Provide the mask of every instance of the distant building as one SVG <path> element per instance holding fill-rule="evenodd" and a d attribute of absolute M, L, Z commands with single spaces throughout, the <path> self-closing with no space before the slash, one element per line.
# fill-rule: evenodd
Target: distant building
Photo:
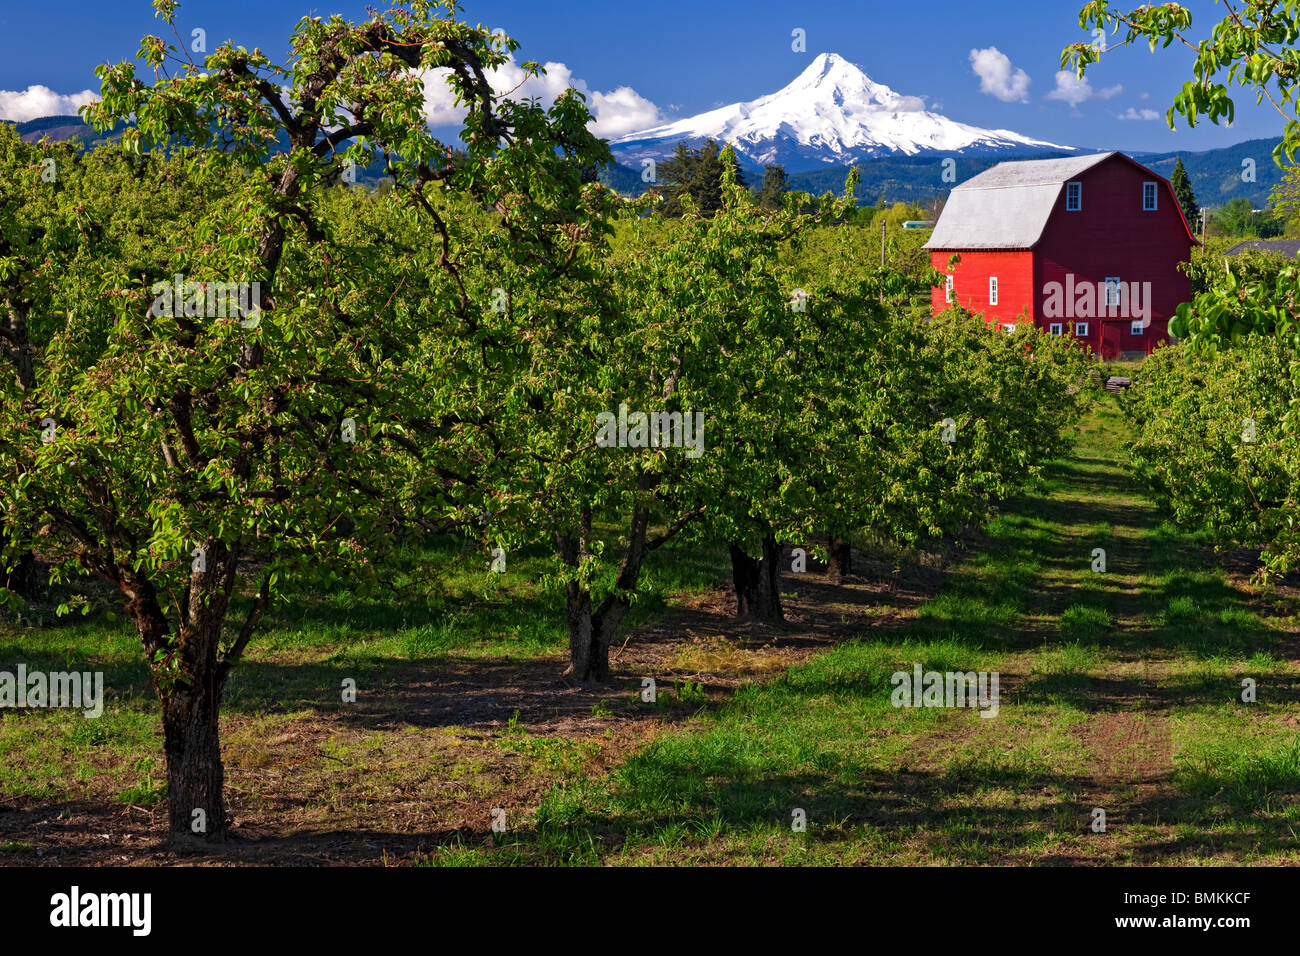
<path fill-rule="evenodd" d="M 918 230 L 933 229 L 935 222 L 931 220 L 910 220 L 902 222 L 902 229 L 907 230 Z"/>
<path fill-rule="evenodd" d="M 1288 240 L 1248 240 L 1239 243 L 1230 248 L 1224 255 L 1234 257 L 1246 251 L 1258 251 L 1280 255 L 1286 258 L 1296 258 L 1300 253 L 1300 241 Z"/>
<path fill-rule="evenodd" d="M 948 275 L 947 284 L 932 292 L 932 309 L 937 315 L 951 302 L 1010 328 L 1027 321 L 1054 335 L 1071 336 L 1106 358 L 1142 356 L 1168 340 L 1167 323 L 1179 304 L 1190 299 L 1190 280 L 1177 269 L 1197 244 L 1168 181 L 1119 152 L 1086 156 L 1001 163 L 954 188 L 927 244 L 935 270 Z M 961 261 L 950 270 L 947 262 L 954 253 Z"/>

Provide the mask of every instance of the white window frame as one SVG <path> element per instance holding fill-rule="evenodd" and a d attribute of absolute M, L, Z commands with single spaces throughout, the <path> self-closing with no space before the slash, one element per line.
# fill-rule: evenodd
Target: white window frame
<path fill-rule="evenodd" d="M 1063 323 L 1049 323 L 1049 334 L 1053 336 L 1061 336 L 1063 333 Z"/>
<path fill-rule="evenodd" d="M 1109 276 L 1105 278 L 1105 302 L 1104 307 L 1107 309 L 1121 307 L 1121 295 L 1122 281 L 1121 277 L 1115 276 Z"/>
<path fill-rule="evenodd" d="M 1080 338 L 1084 338 L 1088 337 L 1090 329 L 1090 324 L 1087 322 L 1074 322 L 1074 336 Z"/>
<path fill-rule="evenodd" d="M 1143 211 L 1156 211 L 1158 208 L 1158 183 L 1154 181 L 1146 181 L 1143 183 L 1142 204 Z M 1147 204 L 1148 190 L 1150 195 L 1150 205 Z"/>
<path fill-rule="evenodd" d="M 995 276 L 989 276 L 989 305 L 998 305 L 998 278 Z"/>
<path fill-rule="evenodd" d="M 1082 185 L 1081 181 L 1072 181 L 1066 183 L 1066 211 L 1081 211 L 1082 207 Z M 1071 205 L 1071 195 L 1072 187 L 1075 191 L 1075 204 Z"/>
<path fill-rule="evenodd" d="M 945 292 L 945 298 L 948 303 L 952 303 L 954 300 L 954 276 L 950 274 L 946 275 Z"/>
<path fill-rule="evenodd" d="M 1145 325 L 1143 320 L 1132 320 L 1130 326 L 1130 334 L 1136 336 L 1141 336 L 1145 334 Z"/>
<path fill-rule="evenodd" d="M 1008 334 L 1013 334 L 1016 329 L 1015 323 L 1002 323 L 1004 331 Z"/>

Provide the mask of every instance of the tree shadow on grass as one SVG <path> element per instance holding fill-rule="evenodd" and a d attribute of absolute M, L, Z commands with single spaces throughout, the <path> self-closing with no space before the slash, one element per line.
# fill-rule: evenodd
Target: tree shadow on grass
<path fill-rule="evenodd" d="M 809 842 L 827 851 L 825 859 L 842 855 L 887 865 L 902 844 L 910 856 L 944 864 L 1025 862 L 1075 864 L 1114 862 L 1114 857 L 1145 863 L 1177 862 L 1182 854 L 1226 854 L 1243 860 L 1263 846 L 1300 848 L 1285 814 L 1252 807 L 1227 807 L 1232 826 L 1226 827 L 1223 801 L 1186 792 L 1151 789 L 1166 781 L 1158 775 L 1133 780 L 1135 797 L 1107 800 L 1107 834 L 1091 831 L 1096 780 L 1089 776 L 1054 773 L 990 763 L 965 765 L 945 772 L 855 773 L 852 779 L 821 773 L 780 774 L 733 778 L 715 768 L 657 767 L 655 782 L 674 775 L 682 785 L 647 804 L 614 797 L 615 807 L 542 817 L 532 827 L 513 833 L 510 851 L 484 849 L 485 862 L 552 863 L 596 845 L 604 856 L 626 850 L 635 857 L 658 846 L 670 860 L 679 842 L 698 849 L 719 839 L 750 847 L 751 854 L 770 859 L 772 838 Z M 794 834 L 790 824 L 797 809 L 807 817 L 807 834 Z M 636 767 L 628 766 L 624 789 L 637 793 Z M 1079 849 L 1059 852 L 1049 848 L 1062 841 L 1075 842 Z M 1129 839 L 1126 829 L 1151 827 L 1151 834 Z M 1300 793 L 1299 778 L 1289 783 L 1293 794 Z M 1097 840 L 1103 849 L 1090 850 L 1087 840 Z"/>

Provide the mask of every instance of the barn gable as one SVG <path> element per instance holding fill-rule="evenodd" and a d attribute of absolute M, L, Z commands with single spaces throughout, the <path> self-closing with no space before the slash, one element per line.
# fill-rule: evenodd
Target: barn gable
<path fill-rule="evenodd" d="M 943 250 L 1032 249 L 1040 240 L 1066 183 L 1113 157 L 1118 157 L 1159 180 L 1172 200 L 1172 191 L 1167 182 L 1120 153 L 1109 152 L 1085 156 L 1001 163 L 954 188 L 950 194 L 942 214 L 925 248 Z"/>

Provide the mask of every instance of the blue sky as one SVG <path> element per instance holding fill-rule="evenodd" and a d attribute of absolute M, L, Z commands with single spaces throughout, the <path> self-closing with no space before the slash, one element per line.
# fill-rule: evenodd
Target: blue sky
<path fill-rule="evenodd" d="M 891 3 L 834 0 L 667 3 L 600 0 L 481 0 L 463 4 L 465 19 L 505 30 L 523 43 L 519 58 L 562 64 L 552 75 L 603 96 L 606 128 L 615 131 L 648 115 L 667 120 L 775 91 L 793 79 L 818 52 L 837 52 L 900 93 L 925 97 L 931 107 L 957 121 L 1014 131 L 1063 144 L 1136 150 L 1207 149 L 1279 133 L 1283 121 L 1268 105 L 1256 106 L 1253 96 L 1236 95 L 1238 114 L 1234 128 L 1167 129 L 1163 116 L 1176 90 L 1189 76 L 1192 52 L 1175 46 L 1150 55 L 1144 47 L 1109 54 L 1089 74 L 1090 90 L 1056 91 L 1061 47 L 1088 37 L 1076 25 L 1081 0 L 992 0 L 982 5 L 963 0 Z M 6 0 L 0 8 L 0 118 L 27 119 L 19 113 L 69 101 L 49 98 L 98 89 L 92 70 L 97 63 L 133 58 L 141 36 L 160 31 L 149 0 L 68 0 L 40 3 Z M 226 38 L 275 54 L 285 50 L 292 26 L 302 15 L 340 13 L 361 20 L 365 2 L 318 3 L 311 0 L 187 0 L 178 15 L 183 29 L 205 28 L 211 48 Z M 1207 0 L 1184 0 L 1196 15 L 1193 33 L 1203 32 L 1223 14 L 1223 7 Z M 806 30 L 807 53 L 791 51 L 791 31 Z M 977 61 L 988 79 L 976 75 L 971 56 L 985 50 Z M 620 97 L 608 96 L 623 87 L 631 88 Z"/>

